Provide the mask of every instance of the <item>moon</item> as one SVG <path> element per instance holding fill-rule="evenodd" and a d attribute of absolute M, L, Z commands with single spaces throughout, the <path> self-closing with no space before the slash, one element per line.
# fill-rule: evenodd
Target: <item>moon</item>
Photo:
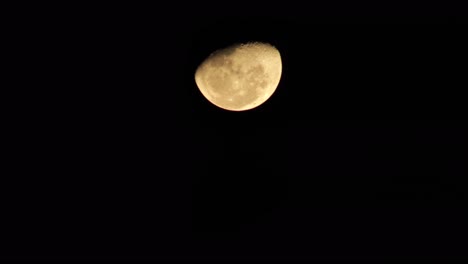
<path fill-rule="evenodd" d="M 209 56 L 200 64 L 195 73 L 195 81 L 199 89 L 205 98 L 213 104 L 225 110 L 238 111 L 250 110 L 262 104 L 270 98 L 275 91 L 280 81 L 282 70 L 282 63 L 279 51 L 273 46 L 267 43 L 257 42 L 250 42 L 248 43 L 236 44 L 216 51 Z"/>

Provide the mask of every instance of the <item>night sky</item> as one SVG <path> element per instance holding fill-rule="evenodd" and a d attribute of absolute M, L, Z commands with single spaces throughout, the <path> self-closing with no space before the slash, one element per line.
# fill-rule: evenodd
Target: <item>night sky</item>
<path fill-rule="evenodd" d="M 52 39 L 53 46 L 43 44 L 47 60 L 40 70 L 52 74 L 45 67 L 57 68 L 50 83 L 32 79 L 48 89 L 27 98 L 27 108 L 16 108 L 22 117 L 19 143 L 13 156 L 17 163 L 8 189 L 11 193 L 5 215 L 10 215 L 4 257 L 111 258 L 164 259 L 278 259 L 461 258 L 467 256 L 467 132 L 465 109 L 467 45 L 461 30 L 453 25 L 467 21 L 455 16 L 409 11 L 398 16 L 356 13 L 347 14 L 345 8 L 320 12 L 306 7 L 274 6 L 259 15 L 255 12 L 236 12 L 238 5 L 228 13 L 212 13 L 196 5 L 171 13 L 152 14 L 152 8 L 101 7 L 85 15 L 78 12 L 69 23 L 58 23 L 53 19 L 30 31 L 37 33 L 35 41 Z M 205 99 L 196 86 L 194 74 L 197 67 L 211 52 L 230 45 L 251 41 L 267 42 L 275 46 L 282 56 L 283 70 L 279 86 L 271 98 L 259 107 L 246 112 L 232 112 L 218 108 Z"/>
<path fill-rule="evenodd" d="M 462 71 L 455 61 L 463 57 L 460 36 L 437 26 L 425 27 L 418 25 L 388 25 L 402 21 L 387 19 L 273 19 L 269 20 L 245 18 L 238 22 L 230 17 L 215 22 L 207 20 L 198 21 L 194 30 L 185 86 L 187 92 L 193 149 L 190 159 L 194 175 L 192 189 L 193 240 L 203 242 L 199 254 L 291 257 L 302 259 L 326 257 L 442 256 L 463 254 L 465 246 L 460 242 L 466 231 L 466 164 L 466 121 L 462 120 L 464 79 Z M 213 106 L 199 93 L 191 75 L 198 63 L 212 51 L 233 43 L 254 40 L 269 42 L 279 48 L 283 61 L 283 74 L 277 91 L 264 105 L 247 112 L 227 112 Z"/>

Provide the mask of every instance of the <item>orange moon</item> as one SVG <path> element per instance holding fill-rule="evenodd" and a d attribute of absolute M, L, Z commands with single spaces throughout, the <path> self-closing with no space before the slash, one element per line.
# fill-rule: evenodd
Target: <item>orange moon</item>
<path fill-rule="evenodd" d="M 209 56 L 200 64 L 195 73 L 195 81 L 200 91 L 207 100 L 218 107 L 226 110 L 237 111 L 242 111 L 252 109 L 259 106 L 269 99 L 275 91 L 280 81 L 282 70 L 282 63 L 279 51 L 273 46 L 267 43 L 255 42 L 240 44 L 233 45 L 216 51 Z"/>

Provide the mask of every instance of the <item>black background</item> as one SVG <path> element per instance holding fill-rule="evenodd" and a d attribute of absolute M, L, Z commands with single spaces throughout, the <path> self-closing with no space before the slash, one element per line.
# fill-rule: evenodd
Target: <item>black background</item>
<path fill-rule="evenodd" d="M 456 24 L 466 22 L 463 18 L 420 8 L 410 9 L 393 16 L 384 6 L 366 15 L 363 8 L 283 5 L 247 7 L 240 3 L 217 12 L 209 11 L 212 5 L 165 9 L 156 6 L 128 7 L 124 6 L 62 7 L 58 16 L 40 16 L 41 23 L 24 23 L 26 40 L 20 46 L 35 72 L 21 77 L 33 90 L 24 91 L 10 109 L 14 120 L 14 145 L 7 161 L 13 166 L 5 184 L 4 215 L 7 221 L 2 256 L 17 258 L 83 258 L 188 259 L 236 258 L 260 259 L 407 258 L 466 258 L 467 214 L 466 180 L 467 132 L 464 111 L 466 82 L 465 73 L 466 56 L 462 30 Z M 283 63 L 282 79 L 274 95 L 259 108 L 243 112 L 225 111 L 209 103 L 200 93 L 194 81 L 195 68 L 214 50 L 246 41 L 267 41 L 279 49 Z"/>

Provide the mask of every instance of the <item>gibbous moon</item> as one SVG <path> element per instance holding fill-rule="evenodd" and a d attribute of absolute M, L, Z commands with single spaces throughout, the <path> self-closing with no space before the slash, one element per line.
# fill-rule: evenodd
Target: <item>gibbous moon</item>
<path fill-rule="evenodd" d="M 282 69 L 282 63 L 279 51 L 271 45 L 266 43 L 252 42 L 254 43 L 237 44 L 214 52 L 200 64 L 195 73 L 195 80 L 199 89 L 206 99 L 215 105 L 226 110 L 237 111 L 242 111 L 254 108 L 262 104 L 271 97 L 278 85 L 281 77 Z"/>

